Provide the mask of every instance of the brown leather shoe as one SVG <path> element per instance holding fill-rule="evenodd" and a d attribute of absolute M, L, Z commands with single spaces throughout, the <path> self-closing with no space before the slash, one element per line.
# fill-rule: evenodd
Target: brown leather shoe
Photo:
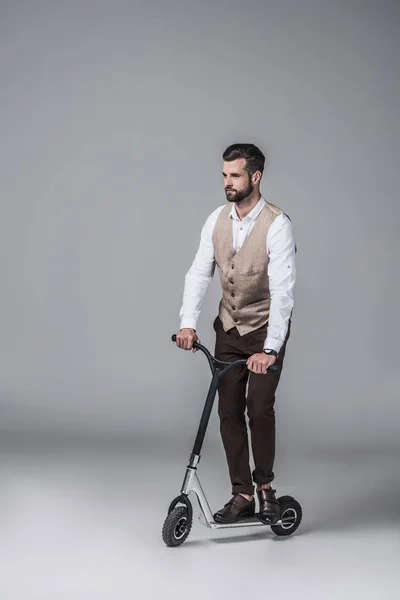
<path fill-rule="evenodd" d="M 279 520 L 280 516 L 280 507 L 275 495 L 276 490 L 270 489 L 265 489 L 257 490 L 257 494 L 259 502 L 259 516 L 261 521 L 267 524 L 274 524 Z"/>
<path fill-rule="evenodd" d="M 214 521 L 220 523 L 232 523 L 246 517 L 252 517 L 255 513 L 255 501 L 253 497 L 250 501 L 239 494 L 234 494 L 230 500 L 225 504 L 223 508 L 218 511 L 214 514 Z"/>

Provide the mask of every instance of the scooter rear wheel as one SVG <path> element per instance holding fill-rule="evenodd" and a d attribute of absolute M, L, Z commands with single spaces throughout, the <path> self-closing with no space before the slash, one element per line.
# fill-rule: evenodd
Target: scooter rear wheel
<path fill-rule="evenodd" d="M 302 509 L 299 503 L 295 499 L 290 496 L 283 496 L 277 499 L 280 505 L 280 516 L 281 524 L 271 525 L 271 529 L 277 536 L 288 536 L 294 533 L 298 528 L 302 519 Z"/>
<path fill-rule="evenodd" d="M 186 506 L 177 506 L 169 513 L 164 522 L 162 533 L 163 540 L 168 547 L 175 547 L 181 545 L 187 538 L 191 530 L 192 524 L 192 519 L 189 519 L 188 510 Z"/>

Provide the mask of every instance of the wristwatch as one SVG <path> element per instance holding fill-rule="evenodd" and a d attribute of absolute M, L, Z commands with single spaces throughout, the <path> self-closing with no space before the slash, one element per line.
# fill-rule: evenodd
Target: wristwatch
<path fill-rule="evenodd" d="M 267 349 L 263 349 L 264 350 L 262 351 L 268 355 L 273 355 L 277 358 L 278 358 L 278 354 L 275 350 Z"/>

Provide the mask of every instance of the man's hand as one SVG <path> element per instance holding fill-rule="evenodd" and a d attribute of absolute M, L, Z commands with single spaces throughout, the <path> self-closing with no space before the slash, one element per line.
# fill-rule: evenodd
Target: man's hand
<path fill-rule="evenodd" d="M 188 328 L 182 328 L 176 337 L 176 343 L 179 348 L 186 350 L 191 350 L 196 353 L 198 350 L 197 348 L 193 348 L 193 345 L 195 342 L 200 343 L 200 340 L 197 335 L 194 329 Z"/>
<path fill-rule="evenodd" d="M 248 359 L 247 364 L 248 369 L 253 372 L 257 374 L 266 374 L 269 367 L 275 363 L 276 359 L 275 355 L 268 355 L 263 352 L 254 354 Z"/>

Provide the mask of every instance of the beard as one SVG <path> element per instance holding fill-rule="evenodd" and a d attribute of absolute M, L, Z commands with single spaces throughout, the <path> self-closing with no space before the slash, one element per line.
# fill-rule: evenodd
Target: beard
<path fill-rule="evenodd" d="M 241 191 L 236 190 L 233 188 L 225 188 L 226 199 L 230 202 L 238 203 L 246 198 L 253 192 L 254 188 L 253 183 L 252 185 L 251 181 L 249 176 L 249 182 L 245 189 Z"/>

